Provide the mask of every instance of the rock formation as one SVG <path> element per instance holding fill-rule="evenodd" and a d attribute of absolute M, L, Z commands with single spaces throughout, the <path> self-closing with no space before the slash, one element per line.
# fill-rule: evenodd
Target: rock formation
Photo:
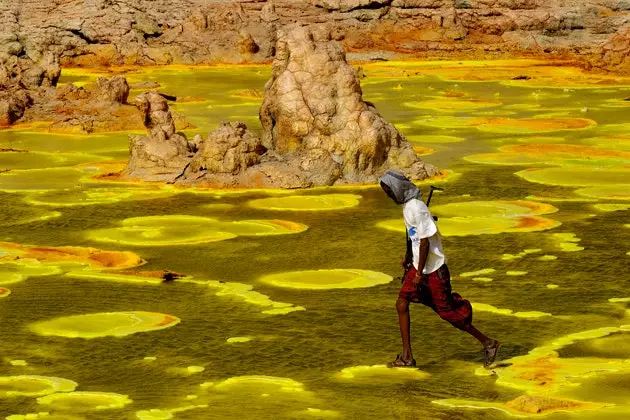
<path fill-rule="evenodd" d="M 147 136 L 130 136 L 130 157 L 127 167 L 124 172 L 127 176 L 140 178 L 149 181 L 171 182 L 180 177 L 194 155 L 196 148 L 194 144 L 188 142 L 184 134 L 176 133 L 174 122 L 166 100 L 156 92 L 152 91 L 138 96 L 135 100 L 138 107 L 142 111 L 144 124 L 148 132 Z"/>
<path fill-rule="evenodd" d="M 40 97 L 46 95 L 47 89 L 56 85 L 60 75 L 59 63 L 53 55 L 47 54 L 38 64 L 27 58 L 19 58 L 15 56 L 7 56 L 4 60 L 0 60 L 0 127 L 11 125 L 22 117 L 29 106 Z"/>
<path fill-rule="evenodd" d="M 347 64 L 344 50 L 340 44 L 331 40 L 331 33 L 324 26 L 315 30 L 308 27 L 296 27 L 291 30 L 279 32 L 272 75 L 265 88 L 265 95 L 260 111 L 260 117 L 263 129 L 263 145 L 269 149 L 298 161 L 295 165 L 314 175 L 309 180 L 315 184 L 331 184 L 337 182 L 350 182 L 373 181 L 378 174 L 391 167 L 399 168 L 415 179 L 424 179 L 434 169 L 427 169 L 403 136 L 377 112 L 374 106 L 362 100 L 362 92 L 356 70 Z"/>
<path fill-rule="evenodd" d="M 36 121 L 50 119 L 51 114 L 54 119 L 48 129 L 52 132 L 67 132 L 87 134 L 98 132 L 116 131 L 142 128 L 142 122 L 134 108 L 126 103 L 129 92 L 129 87 L 125 78 L 121 76 L 115 76 L 111 78 L 99 77 L 95 82 L 82 87 L 77 87 L 72 84 L 67 84 L 59 87 L 44 101 L 40 101 L 30 109 L 25 117 L 25 121 Z"/>
<path fill-rule="evenodd" d="M 326 22 L 332 25 L 334 38 L 341 41 L 346 50 L 358 54 L 357 58 L 370 58 L 376 50 L 386 57 L 398 53 L 473 58 L 491 58 L 504 53 L 515 55 L 526 53 L 552 57 L 575 57 L 598 52 L 599 47 L 630 21 L 630 2 L 625 0 L 234 0 L 116 0 L 64 1 L 4 0 L 0 4 L 0 56 L 23 55 L 37 61 L 48 51 L 60 55 L 63 64 L 85 65 L 193 63 L 263 61 L 272 58 L 277 28 L 298 22 L 308 25 Z"/>
<path fill-rule="evenodd" d="M 260 157 L 266 150 L 261 144 L 260 139 L 249 131 L 243 123 L 224 123 L 216 130 L 210 133 L 204 141 L 199 134 L 189 141 L 183 133 L 176 132 L 171 112 L 164 97 L 153 90 L 138 96 L 134 101 L 143 114 L 147 132 L 147 136 L 130 136 L 130 158 L 127 166 L 123 172 L 123 177 L 156 182 L 202 183 L 220 186 L 241 186 L 247 184 L 247 180 L 240 178 L 248 168 L 260 162 Z"/>
<path fill-rule="evenodd" d="M 259 163 L 261 155 L 266 152 L 259 138 L 248 130 L 245 124 L 241 122 L 234 123 L 222 123 L 219 128 L 211 133 L 206 141 L 201 142 L 197 141 L 198 149 L 188 168 L 188 174 L 201 174 L 205 171 L 211 174 L 217 174 L 236 175 Z"/>
<path fill-rule="evenodd" d="M 115 76 L 111 78 L 100 77 L 93 83 L 78 88 L 71 83 L 56 87 L 61 71 L 58 59 L 48 52 L 39 63 L 28 58 L 13 56 L 5 57 L 5 61 L 0 63 L 0 127 L 6 127 L 18 122 L 22 123 L 50 121 L 48 130 L 52 132 L 66 132 L 87 134 L 95 132 L 106 132 L 139 129 L 143 128 L 143 121 L 134 107 L 126 103 L 130 89 L 125 78 L 121 76 Z M 192 128 L 180 115 L 176 116 L 180 128 Z"/>
<path fill-rule="evenodd" d="M 630 26 L 627 26 L 626 28 L 613 36 L 608 42 L 603 45 L 599 55 L 598 53 L 590 63 L 596 67 L 603 68 L 608 70 L 617 71 L 628 73 L 630 70 Z"/>
<path fill-rule="evenodd" d="M 422 162 L 402 135 L 378 113 L 373 105 L 364 102 L 356 70 L 347 63 L 343 47 L 331 38 L 331 32 L 323 27 L 316 29 L 297 26 L 287 31 L 279 31 L 272 76 L 266 85 L 264 99 L 260 111 L 263 133 L 262 140 L 249 131 L 243 123 L 224 123 L 204 140 L 199 135 L 189 142 L 182 133 L 176 133 L 168 105 L 164 98 L 155 92 L 141 95 L 136 100 L 143 113 L 148 135 L 142 137 L 132 136 L 130 140 L 130 160 L 122 176 L 128 178 L 217 187 L 264 187 L 301 188 L 319 185 L 372 182 L 388 169 L 395 168 L 417 180 L 437 174 L 437 168 Z"/>

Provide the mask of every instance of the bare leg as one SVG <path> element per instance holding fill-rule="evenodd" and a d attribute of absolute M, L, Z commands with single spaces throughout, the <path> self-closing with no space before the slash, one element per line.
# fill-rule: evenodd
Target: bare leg
<path fill-rule="evenodd" d="M 473 326 L 471 325 L 464 330 L 467 332 L 477 339 L 484 346 L 493 340 L 488 337 L 485 335 L 480 331 Z"/>
<path fill-rule="evenodd" d="M 409 302 L 406 300 L 399 297 L 396 302 L 396 306 L 398 314 L 401 335 L 403 347 L 403 352 L 402 357 L 404 361 L 411 361 L 413 358 L 410 340 L 410 325 Z"/>
<path fill-rule="evenodd" d="M 464 330 L 476 338 L 484 347 L 485 358 L 484 367 L 489 368 L 494 361 L 498 351 L 500 344 L 498 341 L 493 339 L 486 336 L 472 325 L 470 325 Z"/>

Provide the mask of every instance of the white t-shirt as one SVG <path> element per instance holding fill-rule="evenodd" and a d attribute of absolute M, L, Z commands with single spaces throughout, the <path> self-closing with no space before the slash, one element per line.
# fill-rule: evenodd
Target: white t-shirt
<path fill-rule="evenodd" d="M 418 271 L 420 244 L 421 238 L 428 238 L 429 242 L 429 250 L 426 262 L 423 270 L 423 274 L 429 274 L 435 271 L 439 268 L 446 262 L 446 258 L 442 248 L 441 239 L 438 229 L 426 204 L 419 199 L 413 199 L 404 204 L 403 209 L 403 215 L 408 235 L 412 242 L 413 264 Z"/>

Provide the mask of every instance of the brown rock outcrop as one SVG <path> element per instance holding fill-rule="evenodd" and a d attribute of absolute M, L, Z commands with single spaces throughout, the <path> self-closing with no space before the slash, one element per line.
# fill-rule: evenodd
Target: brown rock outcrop
<path fill-rule="evenodd" d="M 57 57 L 52 54 L 47 53 L 38 63 L 28 58 L 20 57 L 13 55 L 0 60 L 0 85 L 6 87 L 10 86 L 19 87 L 30 90 L 35 90 L 41 87 L 47 87 L 56 86 L 58 80 L 60 76 L 61 70 Z"/>
<path fill-rule="evenodd" d="M 609 70 L 626 72 L 630 72 L 630 27 L 626 27 L 625 29 L 616 34 L 606 43 L 602 47 L 600 53 L 596 55 L 592 61 L 592 65 Z"/>
<path fill-rule="evenodd" d="M 437 174 L 437 168 L 422 162 L 402 135 L 377 112 L 374 106 L 363 101 L 357 71 L 346 62 L 345 53 L 340 44 L 331 40 L 330 31 L 297 26 L 288 31 L 279 31 L 272 77 L 266 85 L 260 116 L 263 127 L 262 140 L 249 131 L 243 123 L 224 123 L 204 140 L 199 135 L 189 142 L 183 134 L 177 133 L 165 99 L 155 92 L 141 95 L 137 101 L 143 113 L 148 136 L 130 136 L 130 161 L 122 174 L 123 178 L 217 187 L 265 187 L 300 188 L 322 185 L 373 182 L 388 169 L 395 168 L 417 180 Z"/>
<path fill-rule="evenodd" d="M 11 125 L 22 118 L 28 107 L 39 97 L 46 94 L 49 88 L 56 85 L 60 75 L 60 69 L 58 61 L 52 55 L 48 54 L 38 64 L 29 59 L 9 56 L 0 59 L 0 127 Z"/>
<path fill-rule="evenodd" d="M 66 84 L 55 89 L 50 89 L 39 94 L 32 105 L 25 113 L 20 122 L 45 121 L 51 121 L 48 130 L 52 132 L 64 132 L 87 134 L 98 132 L 105 132 L 138 129 L 143 127 L 142 121 L 134 107 L 126 103 L 129 91 L 129 87 L 125 78 L 121 76 L 115 76 L 111 78 L 100 77 L 94 82 L 82 87 L 78 87 L 72 84 Z"/>
<path fill-rule="evenodd" d="M 22 117 L 26 108 L 28 107 L 31 101 L 31 97 L 25 89 L 13 88 L 4 88 L 0 87 L 0 114 L 0 127 L 6 127 L 14 123 Z"/>
<path fill-rule="evenodd" d="M 86 134 L 97 132 L 119 131 L 144 128 L 143 122 L 134 107 L 126 103 L 130 89 L 125 78 L 119 75 L 109 78 L 102 77 L 81 88 L 68 83 L 57 88 L 57 83 L 61 72 L 58 59 L 48 52 L 39 63 L 27 58 L 20 58 L 15 56 L 5 57 L 5 61 L 0 63 L 0 127 L 5 127 L 18 122 L 28 122 L 50 121 L 48 130 L 52 132 L 66 132 Z M 181 128 L 191 127 L 183 118 L 176 116 Z"/>
<path fill-rule="evenodd" d="M 143 125 L 140 117 L 133 106 L 126 103 L 129 92 L 129 87 L 125 78 L 121 76 L 115 76 L 110 78 L 100 77 L 95 82 L 82 87 L 77 87 L 72 84 L 67 84 L 56 89 L 55 93 L 49 97 L 47 101 L 42 101 L 30 110 L 24 119 L 34 121 L 54 118 L 48 129 L 52 132 L 67 132 L 87 134 L 99 132 L 119 131 L 133 129 L 141 129 Z"/>

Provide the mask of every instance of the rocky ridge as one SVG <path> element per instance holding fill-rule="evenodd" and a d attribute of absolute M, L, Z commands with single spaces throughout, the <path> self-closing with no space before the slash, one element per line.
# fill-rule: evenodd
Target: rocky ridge
<path fill-rule="evenodd" d="M 277 29 L 298 22 L 305 25 L 330 24 L 335 38 L 356 58 L 393 57 L 397 54 L 467 58 L 491 58 L 500 55 L 531 54 L 548 57 L 593 57 L 597 66 L 602 46 L 630 24 L 630 0 L 282 0 L 89 0 L 72 0 L 49 2 L 30 0 L 6 0 L 0 3 L 0 20 L 6 24 L 0 30 L 0 57 L 27 56 L 38 62 L 47 51 L 60 55 L 62 65 L 93 65 L 241 62 L 269 61 L 273 55 Z M 606 58 L 617 53 L 617 49 L 605 49 Z M 615 59 L 606 59 L 605 67 L 614 67 Z"/>

